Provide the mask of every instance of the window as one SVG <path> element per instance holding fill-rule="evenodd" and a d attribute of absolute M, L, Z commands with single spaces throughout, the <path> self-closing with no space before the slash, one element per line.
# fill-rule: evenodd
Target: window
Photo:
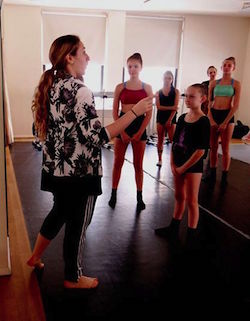
<path fill-rule="evenodd" d="M 181 40 L 183 19 L 177 17 L 175 18 L 147 16 L 127 16 L 126 21 L 125 44 L 125 49 L 124 58 L 126 64 L 126 59 L 134 53 L 139 52 L 142 56 L 144 66 L 165 66 L 165 63 L 178 69 Z"/>
<path fill-rule="evenodd" d="M 88 64 L 85 75 L 84 76 L 84 82 L 89 89 L 91 89 L 92 92 L 98 92 L 98 93 L 103 90 L 103 66 L 97 63 L 94 63 L 90 61 Z"/>
<path fill-rule="evenodd" d="M 102 64 L 104 63 L 105 45 L 106 19 L 106 15 L 84 13 L 60 12 L 58 9 L 58 12 L 42 11 L 43 33 L 43 63 L 49 63 L 48 55 L 50 46 L 54 40 L 60 36 L 68 34 L 73 34 L 78 35 L 83 42 L 90 57 L 91 61 L 97 63 Z"/>

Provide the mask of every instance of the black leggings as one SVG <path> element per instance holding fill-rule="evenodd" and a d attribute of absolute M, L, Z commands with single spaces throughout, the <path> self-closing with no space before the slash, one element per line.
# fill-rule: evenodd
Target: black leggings
<path fill-rule="evenodd" d="M 52 240 L 58 233 L 64 224 L 65 222 L 65 232 L 63 248 L 63 253 L 65 265 L 65 280 L 72 281 L 77 281 L 77 279 L 83 275 L 82 271 L 83 265 L 83 249 L 86 230 L 91 221 L 97 196 L 93 195 L 81 195 L 80 191 L 73 190 L 67 190 L 54 193 L 54 204 L 52 209 L 47 216 L 44 221 L 40 231 L 41 235 L 50 240 Z"/>

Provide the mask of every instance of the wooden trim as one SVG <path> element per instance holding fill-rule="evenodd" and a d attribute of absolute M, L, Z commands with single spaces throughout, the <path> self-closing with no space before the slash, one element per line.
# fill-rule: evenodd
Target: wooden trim
<path fill-rule="evenodd" d="M 245 143 L 241 140 L 243 139 L 232 138 L 230 143 L 233 144 L 243 144 Z"/>
<path fill-rule="evenodd" d="M 14 142 L 32 142 L 34 140 L 34 136 L 26 136 L 22 137 L 14 137 Z"/>
<path fill-rule="evenodd" d="M 36 276 L 33 270 L 26 265 L 26 262 L 31 253 L 31 249 L 23 214 L 21 202 L 18 190 L 9 148 L 7 146 L 6 151 L 7 173 L 8 216 L 10 247 L 12 273 L 11 276 L 5 276 L 0 278 L 0 302 L 1 308 L 0 317 L 0 321 L 17 321 L 21 320 L 30 321 L 46 321 L 39 287 Z"/>

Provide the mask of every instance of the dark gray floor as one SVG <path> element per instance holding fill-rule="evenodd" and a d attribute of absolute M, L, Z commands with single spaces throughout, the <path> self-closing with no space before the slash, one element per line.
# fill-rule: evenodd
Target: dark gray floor
<path fill-rule="evenodd" d="M 249 183 L 250 165 L 234 160 L 231 167 L 228 186 L 222 191 L 219 186 L 219 182 L 212 188 L 202 182 L 200 194 L 200 203 L 205 209 L 199 209 L 201 213 L 199 227 L 203 248 L 195 254 L 184 252 L 186 229 L 186 219 L 182 222 L 180 232 L 180 244 L 174 244 L 154 235 L 154 228 L 168 224 L 171 219 L 174 201 L 172 176 L 168 164 L 170 146 L 164 146 L 164 165 L 159 172 L 155 164 L 157 160 L 156 147 L 147 145 L 145 157 L 144 198 L 147 208 L 138 215 L 136 213 L 136 192 L 133 167 L 130 162 L 125 162 L 119 188 L 117 205 L 114 211 L 107 206 L 111 187 L 111 177 L 113 152 L 103 149 L 103 193 L 98 199 L 93 219 L 88 231 L 84 255 L 87 275 L 98 276 L 101 285 L 94 291 L 71 292 L 63 289 L 62 231 L 52 243 L 44 255 L 45 269 L 42 275 L 38 275 L 46 313 L 48 320 L 90 320 L 94 319 L 109 320 L 118 320 L 136 317 L 140 320 L 149 317 L 157 320 L 174 309 L 176 316 L 184 311 L 191 316 L 196 306 L 203 307 L 207 314 L 220 310 L 223 314 L 236 312 L 238 317 L 243 310 L 250 310 L 250 300 L 249 239 L 241 234 L 238 230 L 250 236 Z M 30 143 L 17 143 L 10 149 L 15 170 L 31 245 L 33 245 L 41 225 L 52 204 L 51 194 L 40 191 L 40 179 L 41 153 L 33 149 Z M 131 151 L 128 149 L 127 158 L 131 161 Z M 218 217 L 230 224 L 225 225 Z"/>

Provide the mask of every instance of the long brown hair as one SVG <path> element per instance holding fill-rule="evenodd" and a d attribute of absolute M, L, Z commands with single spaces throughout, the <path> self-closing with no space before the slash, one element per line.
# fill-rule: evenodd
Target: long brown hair
<path fill-rule="evenodd" d="M 51 87 L 56 76 L 61 72 L 65 71 L 67 65 L 66 58 L 68 54 L 75 56 L 80 43 L 80 37 L 73 35 L 66 35 L 58 38 L 53 42 L 50 48 L 49 54 L 49 58 L 52 65 L 52 68 L 44 72 L 41 77 L 38 86 L 35 90 L 34 96 L 31 109 L 34 113 L 34 119 L 36 131 L 38 136 L 41 140 L 45 140 L 47 131 L 48 115 L 49 95 L 49 91 Z"/>

